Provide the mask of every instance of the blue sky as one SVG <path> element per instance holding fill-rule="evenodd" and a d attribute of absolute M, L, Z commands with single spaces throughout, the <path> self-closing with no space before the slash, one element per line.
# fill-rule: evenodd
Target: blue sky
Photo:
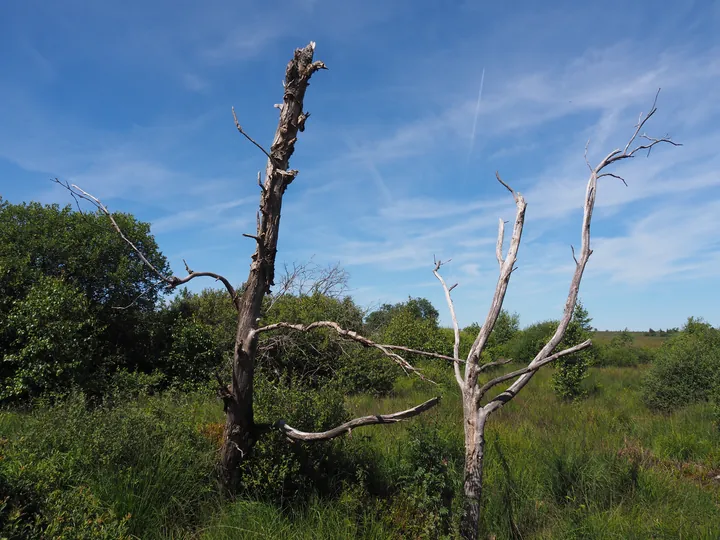
<path fill-rule="evenodd" d="M 263 155 L 236 133 L 229 108 L 234 105 L 245 129 L 267 146 L 275 128 L 285 66 L 295 48 L 316 40 L 316 54 L 331 70 L 315 74 L 305 105 L 312 114 L 291 162 L 301 173 L 285 195 L 278 261 L 341 263 L 350 274 L 352 295 L 365 307 L 421 295 L 432 300 L 448 323 L 442 291 L 432 275 L 433 255 L 453 262 L 444 268 L 446 280 L 460 283 L 453 293 L 461 326 L 484 319 L 497 276 L 494 246 L 498 218 L 513 219 L 514 201 L 494 179 L 495 169 L 529 201 L 524 240 L 505 306 L 520 313 L 522 324 L 560 316 L 572 270 L 571 244 L 577 245 L 587 171 L 582 152 L 589 137 L 591 162 L 626 142 L 641 111 L 646 113 L 659 86 L 659 111 L 648 126 L 649 134 L 670 135 L 685 146 L 656 148 L 649 159 L 639 157 L 618 167 L 630 186 L 608 177 L 599 188 L 590 262 L 580 291 L 598 329 L 679 327 L 690 314 L 720 325 L 720 232 L 720 2 L 581 2 L 359 1 L 297 0 L 293 2 L 170 2 L 155 0 L 117 2 L 8 0 L 0 8 L 0 194 L 12 202 L 36 200 L 69 204 L 69 195 L 49 182 L 51 176 L 76 183 L 116 210 L 127 211 L 148 222 L 176 273 L 183 274 L 182 257 L 195 269 L 222 273 L 238 284 L 246 275 L 253 244 L 239 234 L 253 231 L 258 194 L 256 172 L 264 167 Z M 195 279 L 194 289 L 214 284 Z"/>

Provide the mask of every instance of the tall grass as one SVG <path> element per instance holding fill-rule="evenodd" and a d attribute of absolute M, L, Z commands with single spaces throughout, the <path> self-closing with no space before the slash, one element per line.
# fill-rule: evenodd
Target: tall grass
<path fill-rule="evenodd" d="M 202 395 L 146 397 L 114 407 L 87 409 L 80 398 L 29 412 L 0 412 L 0 489 L 7 489 L 11 498 L 0 497 L 0 531 L 11 530 L 8 524 L 23 511 L 41 524 L 30 532 L 46 532 L 86 515 L 106 525 L 106 537 L 233 539 L 237 538 L 395 538 L 454 537 L 459 510 L 463 452 L 461 401 L 448 369 L 430 368 L 436 387 L 410 378 L 398 380 L 393 397 L 379 398 L 359 395 L 347 399 L 348 413 L 358 415 L 402 410 L 440 392 L 442 404 L 422 416 L 401 424 L 363 428 L 331 447 L 335 461 L 326 462 L 323 489 L 307 486 L 305 498 L 270 499 L 248 494 L 231 503 L 217 494 L 213 471 L 217 445 L 208 428 L 222 422 L 222 412 L 216 400 Z M 540 372 L 522 394 L 491 418 L 488 425 L 482 533 L 485 538 L 720 538 L 720 520 L 720 432 L 715 428 L 710 404 L 696 404 L 668 416 L 647 411 L 641 399 L 642 368 L 602 368 L 591 371 L 588 399 L 573 403 L 560 402 L 552 393 L 549 370 Z M 83 489 L 90 493 L 74 515 L 72 509 Z M 303 453 L 286 456 L 290 461 Z"/>

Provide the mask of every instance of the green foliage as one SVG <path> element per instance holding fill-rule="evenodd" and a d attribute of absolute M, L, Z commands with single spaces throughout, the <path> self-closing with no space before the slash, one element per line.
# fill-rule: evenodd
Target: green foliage
<path fill-rule="evenodd" d="M 176 297 L 174 297 L 167 311 L 171 319 L 178 317 L 184 319 L 191 319 L 213 330 L 215 346 L 231 353 L 233 349 L 236 335 L 237 321 L 237 312 L 226 289 L 219 289 L 205 288 L 199 293 L 193 293 L 186 289 L 182 289 Z"/>
<path fill-rule="evenodd" d="M 93 315 L 87 298 L 73 286 L 58 278 L 40 276 L 24 297 L 15 301 L 10 309 L 0 334 L 6 346 L 0 367 L 0 401 L 5 400 L 37 396 L 45 392 L 66 392 L 74 386 L 90 386 L 102 371 L 102 364 L 95 361 L 94 356 L 98 334 L 102 331 Z"/>
<path fill-rule="evenodd" d="M 635 337 L 629 332 L 625 330 L 612 338 L 609 344 L 606 345 L 593 343 L 595 351 L 594 365 L 601 366 L 610 366 L 629 367 L 644 364 L 651 362 L 654 357 L 654 351 L 646 347 L 639 347 L 634 345 Z"/>
<path fill-rule="evenodd" d="M 433 538 L 446 537 L 453 529 L 454 524 L 452 511 L 455 495 L 460 489 L 460 472 L 462 468 L 463 451 L 460 440 L 436 425 L 429 425 L 418 422 L 410 425 L 407 434 L 407 445 L 401 465 L 401 475 L 397 483 L 400 490 L 394 508 L 395 520 L 402 516 L 400 527 L 406 537 L 421 538 Z"/>
<path fill-rule="evenodd" d="M 0 200 L 0 320 L 16 317 L 30 316 L 35 308 L 39 317 L 59 330 L 63 325 L 70 335 L 78 335 L 78 324 L 84 321 L 89 339 L 78 344 L 78 363 L 89 367 L 86 356 L 92 354 L 97 371 L 82 378 L 93 385 L 86 390 L 96 391 L 107 379 L 103 373 L 122 366 L 131 370 L 146 369 L 156 355 L 150 322 L 160 295 L 166 288 L 157 284 L 157 278 L 118 234 L 104 215 L 75 213 L 68 207 L 63 208 L 35 203 L 13 205 Z M 167 262 L 158 249 L 147 223 L 138 222 L 131 215 L 116 213 L 114 217 L 125 234 L 161 272 L 168 272 Z M 17 365 L 17 362 L 34 362 L 38 355 L 29 351 L 19 354 L 18 347 L 32 346 L 17 342 L 16 333 L 4 331 L 0 337 L 0 357 L 14 364 L 11 370 L 32 373 L 38 368 L 32 365 Z M 53 295 L 53 287 L 59 291 L 65 308 L 71 302 L 69 311 L 60 310 L 52 315 L 42 313 L 43 294 L 48 298 Z M 50 337 L 47 333 L 44 337 L 37 333 L 29 338 L 37 343 Z M 22 382 L 20 391 L 14 390 L 11 396 L 31 395 L 21 388 L 28 385 Z M 58 378 L 54 389 L 67 391 Z M 81 382 L 71 376 L 63 380 L 70 384 Z M 42 390 L 47 381 L 41 379 L 37 390 Z M 60 348 L 68 343 L 63 338 Z M 59 354 L 58 350 L 48 351 L 52 354 Z"/>
<path fill-rule="evenodd" d="M 573 400 L 583 397 L 586 393 L 582 386 L 582 382 L 587 378 L 593 355 L 591 351 L 587 349 L 576 353 L 562 357 L 555 362 L 555 371 L 553 375 L 553 388 L 558 397 L 565 400 Z M 563 339 L 556 350 L 562 350 L 581 343 L 592 337 L 591 319 L 588 312 L 579 300 L 575 306 L 571 320 L 567 328 Z"/>
<path fill-rule="evenodd" d="M 547 342 L 555 331 L 557 329 L 558 321 L 548 320 L 531 325 L 516 333 L 506 346 L 509 356 L 514 360 L 526 364 L 530 362 Z"/>
<path fill-rule="evenodd" d="M 389 392 L 399 369 L 389 360 L 376 351 L 366 349 L 357 343 L 342 339 L 333 330 L 320 328 L 309 332 L 299 332 L 284 329 L 271 333 L 262 334 L 259 345 L 258 368 L 278 382 L 282 377 L 290 377 L 297 383 L 312 388 L 319 388 L 329 385 L 345 393 L 366 392 L 381 394 Z M 304 324 L 325 320 L 336 322 L 345 329 L 360 332 L 362 328 L 363 313 L 350 297 L 339 299 L 317 292 L 312 294 L 299 296 L 287 295 L 280 298 L 264 314 L 262 324 L 266 325 L 281 321 Z"/>
<path fill-rule="evenodd" d="M 203 505 L 214 498 L 214 453 L 208 441 L 188 418 L 181 397 L 147 398 L 111 407 L 87 408 L 83 396 L 75 396 L 54 406 L 41 408 L 23 416 L 20 433 L 5 441 L 0 450 L 0 484 L 8 486 L 4 513 L 0 519 L 0 537 L 16 530 L 32 531 L 25 538 L 41 537 L 78 538 L 123 538 L 133 534 L 145 538 L 152 538 L 190 524 L 197 520 Z M 0 428 L 13 431 L 0 414 Z"/>
<path fill-rule="evenodd" d="M 384 332 L 393 318 L 400 312 L 406 312 L 410 318 L 424 321 L 428 321 L 437 325 L 439 317 L 439 313 L 429 300 L 422 298 L 415 298 L 409 297 L 407 301 L 395 304 L 384 304 L 377 310 L 369 314 L 365 320 L 365 329 L 367 333 L 373 335 Z"/>
<path fill-rule="evenodd" d="M 452 355 L 454 337 L 452 331 L 440 328 L 438 322 L 439 314 L 429 301 L 423 298 L 415 299 L 411 298 L 406 302 L 391 305 L 384 305 L 379 311 L 372 314 L 368 317 L 370 331 L 375 327 L 375 336 L 380 342 L 420 350 L 448 355 Z M 420 355 L 405 353 L 403 355 L 412 365 L 422 361 L 426 358 Z M 380 313 L 383 324 L 378 327 L 374 316 Z"/>
<path fill-rule="evenodd" d="M 695 402 L 710 400 L 720 383 L 720 330 L 701 320 L 690 317 L 681 332 L 669 339 L 660 349 L 644 382 L 644 400 L 651 409 L 668 412 Z"/>
<path fill-rule="evenodd" d="M 289 500 L 302 500 L 313 492 L 328 493 L 338 489 L 344 480 L 355 477 L 355 467 L 345 460 L 342 450 L 348 442 L 346 438 L 325 442 L 290 444 L 282 434 L 274 430 L 259 440 L 254 449 L 252 459 L 244 462 L 243 485 L 247 494 L 268 501 Z M 327 389 L 319 391 L 313 390 L 288 378 L 277 382 L 269 380 L 262 376 L 255 376 L 255 414 L 257 423 L 273 423 L 282 419 L 294 428 L 304 431 L 323 431 L 334 427 L 350 419 L 341 393 Z"/>
<path fill-rule="evenodd" d="M 163 372 L 168 379 L 177 385 L 204 385 L 212 378 L 212 374 L 223 366 L 226 355 L 222 342 L 218 338 L 215 328 L 198 320 L 194 317 L 189 319 L 178 318 L 172 327 L 171 335 L 172 339 L 170 347 L 163 361 Z"/>

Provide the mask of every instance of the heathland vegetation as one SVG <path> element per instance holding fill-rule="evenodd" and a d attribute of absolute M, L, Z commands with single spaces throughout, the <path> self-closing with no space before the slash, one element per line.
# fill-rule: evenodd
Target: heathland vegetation
<path fill-rule="evenodd" d="M 328 430 L 351 417 L 403 410 L 439 394 L 440 405 L 404 423 L 355 429 L 348 436 L 314 443 L 288 442 L 281 431 L 272 431 L 256 442 L 251 458 L 244 461 L 241 485 L 233 498 L 228 498 L 219 481 L 218 460 L 225 422 L 216 379 L 229 380 L 238 315 L 223 288 L 167 295 L 167 289 L 116 233 L 105 216 L 38 204 L 0 203 L 0 538 L 455 538 L 462 501 L 464 447 L 462 402 L 449 361 L 410 353 L 405 357 L 437 385 L 407 375 L 380 352 L 322 327 L 311 332 L 261 334 L 258 344 L 254 406 L 257 423 L 284 420 L 293 427 L 310 431 Z M 673 331 L 595 332 L 590 313 L 578 302 L 560 350 L 591 338 L 595 345 L 537 374 L 527 390 L 496 414 L 502 419 L 488 424 L 480 537 L 489 538 L 720 538 L 720 329 L 694 317 Z M 346 276 L 341 269 L 303 265 L 290 270 L 288 290 L 264 298 L 261 324 L 334 321 L 379 342 L 453 356 L 454 330 L 440 326 L 438 309 L 423 297 L 366 311 L 345 293 Z M 519 315 L 502 311 L 483 353 L 483 362 L 512 360 L 482 374 L 485 380 L 527 365 L 556 327 L 558 321 L 544 321 L 521 327 Z M 158 270 L 168 267 L 146 224 L 126 214 L 114 214 L 126 234 Z M 472 324 L 460 330 L 460 352 L 467 354 L 480 328 Z"/>

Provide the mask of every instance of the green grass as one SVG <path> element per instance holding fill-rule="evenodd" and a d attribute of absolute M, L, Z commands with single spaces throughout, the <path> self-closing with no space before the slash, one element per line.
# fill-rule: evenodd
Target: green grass
<path fill-rule="evenodd" d="M 654 349 L 658 348 L 669 338 L 666 336 L 651 336 L 645 335 L 645 332 L 628 332 L 633 338 L 633 346 Z M 621 334 L 623 331 L 597 331 L 593 333 L 593 341 L 599 344 L 607 345 L 611 342 L 613 338 Z"/>
<path fill-rule="evenodd" d="M 201 435 L 203 427 L 223 421 L 218 401 L 201 396 L 145 398 L 114 411 L 88 412 L 74 404 L 30 413 L 0 411 L 0 484 L 35 497 L 38 516 L 61 511 L 71 514 L 71 499 L 58 507 L 44 499 L 44 489 L 66 493 L 85 485 L 94 497 L 81 512 L 93 512 L 138 538 L 228 539 L 233 538 L 370 538 L 425 537 L 439 522 L 457 522 L 461 482 L 463 437 L 460 399 L 449 370 L 427 369 L 437 386 L 406 377 L 398 381 L 394 396 L 381 399 L 362 395 L 346 399 L 352 415 L 395 412 L 439 394 L 443 397 L 439 406 L 418 418 L 399 424 L 356 429 L 348 440 L 333 443 L 336 451 L 355 457 L 347 462 L 358 468 L 357 482 L 343 477 L 328 494 L 303 500 L 267 500 L 260 496 L 227 502 L 217 495 L 212 474 L 213 442 Z M 562 403 L 555 398 L 550 385 L 551 369 L 541 371 L 521 394 L 488 421 L 482 537 L 539 539 L 720 538 L 720 483 L 713 478 L 720 474 L 720 438 L 709 404 L 696 404 L 668 416 L 648 412 L 641 400 L 641 383 L 645 367 L 637 368 L 594 368 L 588 382 L 589 398 L 575 403 Z M 0 532 L 12 512 L 3 512 L 0 492 Z M 435 495 L 440 488 L 456 495 L 451 501 Z"/>

